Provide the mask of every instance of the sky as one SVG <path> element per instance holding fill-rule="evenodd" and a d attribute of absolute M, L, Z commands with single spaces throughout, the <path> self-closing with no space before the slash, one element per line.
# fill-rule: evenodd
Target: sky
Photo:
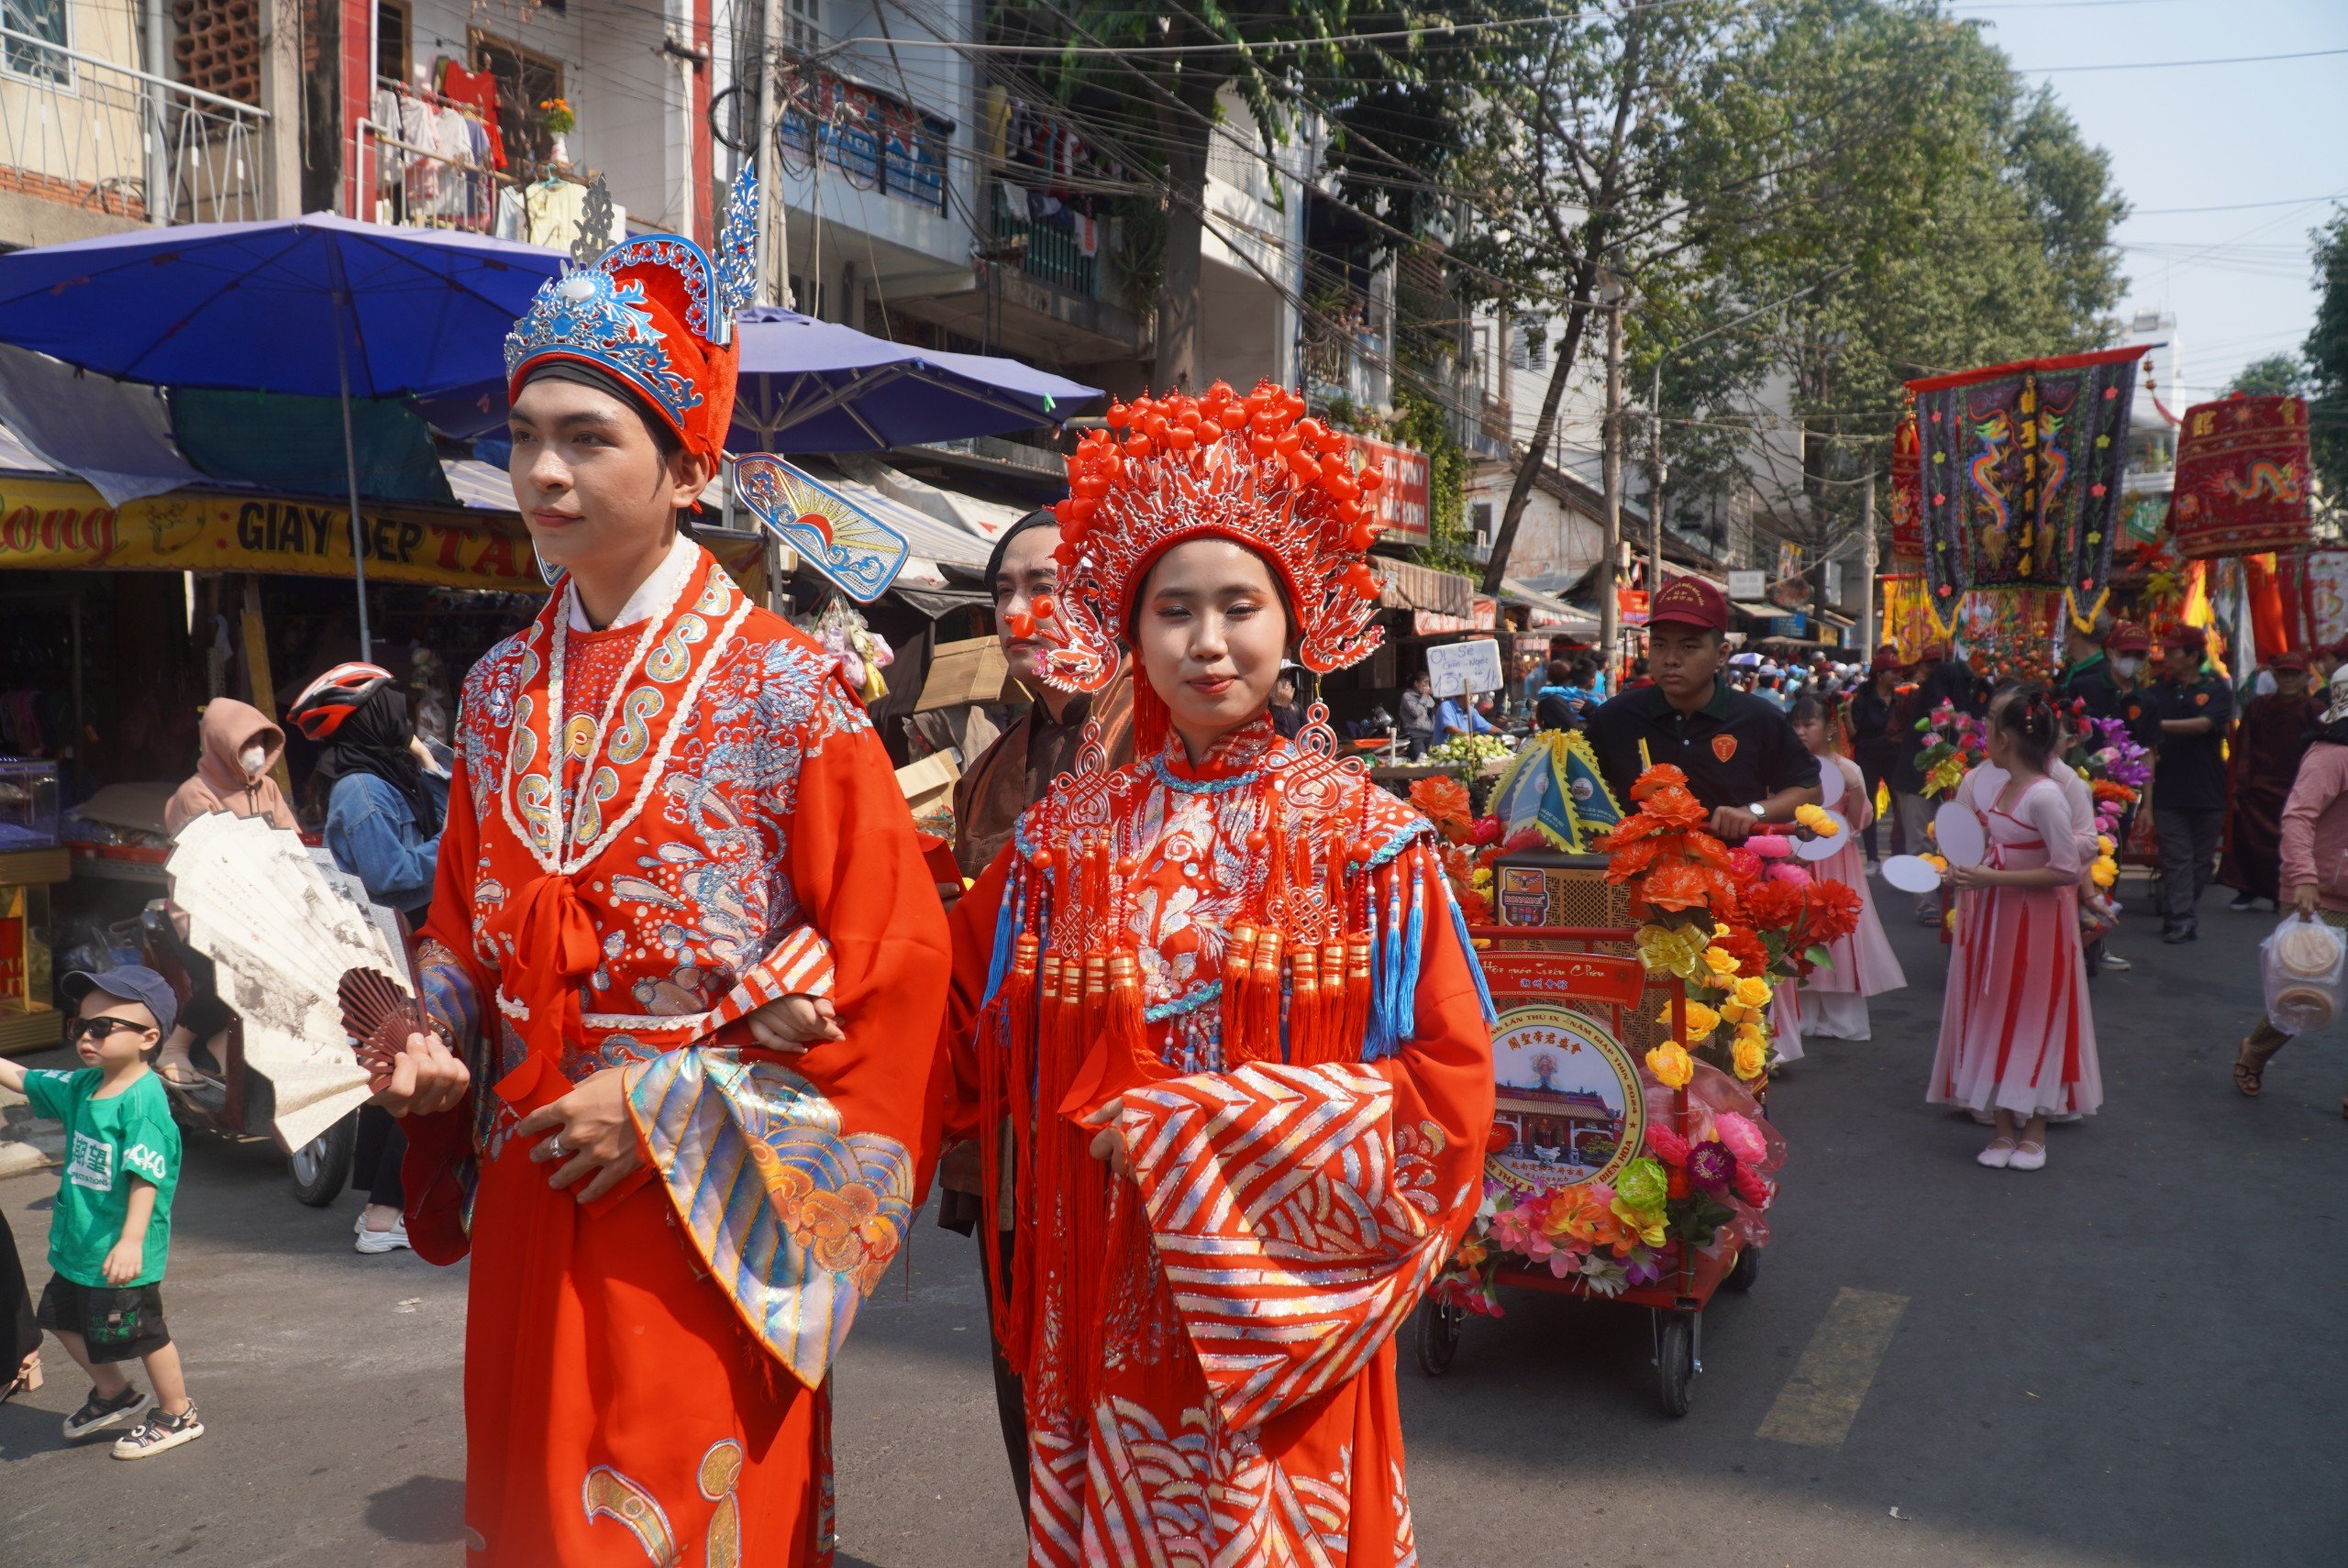
<path fill-rule="evenodd" d="M 2123 326 L 2140 310 L 2173 312 L 2186 402 L 2217 396 L 2240 366 L 2276 351 L 2296 351 L 2312 323 L 2315 303 L 2307 233 L 2348 195 L 2348 54 L 2154 69 L 2036 71 L 2041 68 L 2220 61 L 2348 49 L 2348 0 L 1951 0 L 1954 14 L 1986 24 L 1987 35 L 2036 82 L 2050 83 L 2089 141 L 2110 153 L 2114 182 L 2137 211 L 2117 232 L 2128 282 L 2118 312 Z"/>

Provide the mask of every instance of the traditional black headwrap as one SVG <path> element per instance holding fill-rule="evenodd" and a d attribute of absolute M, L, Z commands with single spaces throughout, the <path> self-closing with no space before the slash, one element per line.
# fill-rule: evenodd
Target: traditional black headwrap
<path fill-rule="evenodd" d="M 1001 570 L 1012 541 L 1024 532 L 1036 527 L 1048 525 L 1056 529 L 1059 526 L 1059 518 L 1048 509 L 1038 509 L 1022 517 L 994 541 L 987 566 L 984 585 L 990 595 L 993 592 L 996 579 Z"/>
<path fill-rule="evenodd" d="M 348 715 L 321 751 L 312 771 L 317 790 L 329 797 L 336 783 L 346 775 L 371 774 L 392 785 L 410 802 L 421 832 L 428 835 L 440 830 L 440 811 L 409 745 L 411 734 L 404 691 L 389 681 L 375 690 Z"/>

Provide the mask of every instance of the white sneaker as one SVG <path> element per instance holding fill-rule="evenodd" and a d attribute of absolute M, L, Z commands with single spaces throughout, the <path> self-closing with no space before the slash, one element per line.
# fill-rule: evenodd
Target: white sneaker
<path fill-rule="evenodd" d="M 366 1227 L 363 1212 L 354 1222 L 355 1242 L 354 1249 L 358 1253 L 372 1255 L 405 1248 L 412 1249 L 403 1220 L 395 1221 L 389 1230 L 378 1231 Z"/>

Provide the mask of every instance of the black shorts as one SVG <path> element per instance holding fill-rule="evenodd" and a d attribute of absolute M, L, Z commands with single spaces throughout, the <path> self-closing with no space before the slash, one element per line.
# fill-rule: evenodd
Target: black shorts
<path fill-rule="evenodd" d="M 114 1363 L 141 1358 L 170 1344 L 159 1283 L 119 1288 L 84 1286 L 60 1275 L 53 1275 L 43 1290 L 36 1315 L 40 1325 L 53 1331 L 80 1334 L 92 1364 Z"/>

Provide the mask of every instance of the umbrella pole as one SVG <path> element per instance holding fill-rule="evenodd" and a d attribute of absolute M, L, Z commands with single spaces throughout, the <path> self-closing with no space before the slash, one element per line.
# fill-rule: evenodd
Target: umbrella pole
<path fill-rule="evenodd" d="M 372 662 L 371 643 L 366 580 L 364 533 L 361 516 L 343 316 L 349 305 L 349 296 L 338 254 L 330 251 L 335 284 L 337 316 L 333 326 L 339 391 L 339 401 L 349 496 L 349 521 L 358 600 L 360 656 L 361 662 Z"/>

